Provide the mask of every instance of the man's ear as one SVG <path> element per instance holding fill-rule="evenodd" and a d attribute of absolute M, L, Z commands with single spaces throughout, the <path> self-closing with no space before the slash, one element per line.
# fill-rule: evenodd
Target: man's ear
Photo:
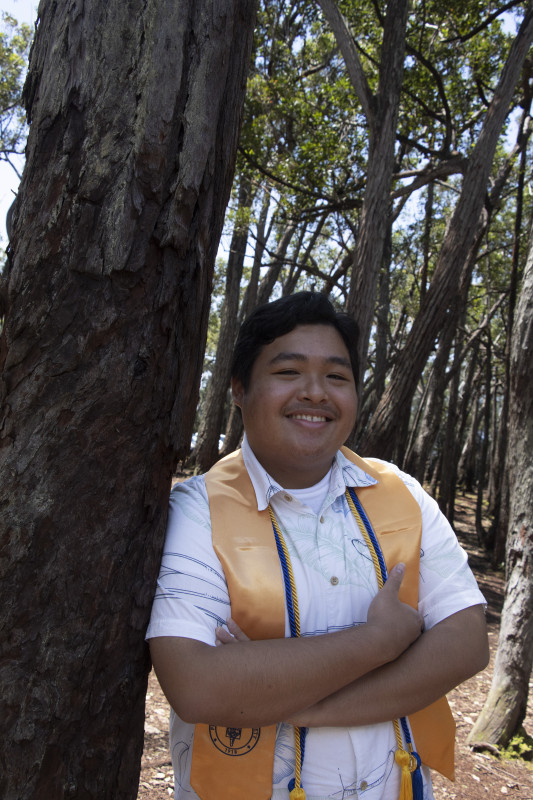
<path fill-rule="evenodd" d="M 245 393 L 243 385 L 241 381 L 237 378 L 233 377 L 231 380 L 231 387 L 233 402 L 239 407 L 241 407 L 243 399 Z"/>

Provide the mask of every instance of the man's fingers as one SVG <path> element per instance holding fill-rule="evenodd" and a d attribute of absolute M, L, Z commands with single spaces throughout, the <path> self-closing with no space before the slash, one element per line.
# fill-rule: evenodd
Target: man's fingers
<path fill-rule="evenodd" d="M 393 567 L 389 573 L 387 580 L 384 586 L 388 586 L 392 590 L 398 592 L 402 582 L 405 572 L 405 564 L 400 562 Z"/>
<path fill-rule="evenodd" d="M 228 630 L 221 626 L 217 626 L 215 630 L 215 645 L 218 646 L 241 641 L 249 641 L 249 637 L 244 633 L 230 616 L 226 621 Z"/>
<path fill-rule="evenodd" d="M 239 641 L 249 641 L 249 637 L 244 633 L 233 619 L 230 616 L 226 621 L 228 629 L 233 636 Z"/>
<path fill-rule="evenodd" d="M 235 641 L 234 637 L 224 628 L 220 626 L 218 626 L 215 631 L 215 645 L 219 646 L 220 645 L 227 644 Z"/>

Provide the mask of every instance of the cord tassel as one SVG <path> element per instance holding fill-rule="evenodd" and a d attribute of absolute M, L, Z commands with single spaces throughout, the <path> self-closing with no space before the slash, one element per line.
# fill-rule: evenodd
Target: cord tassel
<path fill-rule="evenodd" d="M 421 760 L 418 754 L 414 750 L 411 752 L 411 756 L 416 762 L 416 766 L 411 773 L 413 800 L 423 800 L 423 781 L 420 766 L 421 768 Z"/>
<path fill-rule="evenodd" d="M 413 800 L 413 789 L 411 777 L 410 764 L 411 757 L 407 751 L 399 748 L 395 753 L 395 761 L 401 768 L 401 783 L 399 800 Z"/>
<path fill-rule="evenodd" d="M 290 800 L 305 800 L 306 795 L 302 785 L 296 786 L 296 779 L 292 778 L 288 783 L 289 795 Z"/>

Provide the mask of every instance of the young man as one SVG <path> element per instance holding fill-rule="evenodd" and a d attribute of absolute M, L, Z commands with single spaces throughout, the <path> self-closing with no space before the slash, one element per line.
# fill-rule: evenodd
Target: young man
<path fill-rule="evenodd" d="M 388 800 L 412 796 L 411 776 L 416 797 L 433 798 L 428 765 L 453 773 L 453 733 L 441 695 L 486 666 L 488 655 L 482 597 L 453 532 L 436 505 L 415 480 L 381 461 L 364 461 L 342 447 L 354 425 L 357 407 L 357 326 L 348 315 L 337 314 L 324 295 L 303 292 L 257 308 L 242 326 L 235 350 L 232 375 L 233 400 L 241 409 L 245 432 L 242 449 L 216 465 L 209 473 L 177 485 L 172 492 L 164 555 L 148 634 L 155 671 L 171 705 L 171 749 L 175 775 L 175 797 L 208 800 L 271 798 L 319 800 L 354 797 Z"/>

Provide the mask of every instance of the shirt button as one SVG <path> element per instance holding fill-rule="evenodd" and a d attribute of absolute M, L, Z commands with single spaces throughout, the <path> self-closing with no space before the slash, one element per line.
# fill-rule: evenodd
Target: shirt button
<path fill-rule="evenodd" d="M 368 783 L 366 781 L 362 781 L 360 785 L 360 789 L 361 791 L 365 791 L 368 787 Z"/>
<path fill-rule="evenodd" d="M 323 524 L 325 520 L 324 521 L 324 516 L 321 516 L 319 520 L 321 524 L 322 523 Z"/>
<path fill-rule="evenodd" d="M 284 498 L 287 502 L 291 502 L 293 500 L 292 496 L 286 494 L 285 493 Z"/>
<path fill-rule="evenodd" d="M 335 576 L 330 577 L 330 581 L 331 585 L 335 586 L 338 585 L 339 581 L 339 578 Z"/>

